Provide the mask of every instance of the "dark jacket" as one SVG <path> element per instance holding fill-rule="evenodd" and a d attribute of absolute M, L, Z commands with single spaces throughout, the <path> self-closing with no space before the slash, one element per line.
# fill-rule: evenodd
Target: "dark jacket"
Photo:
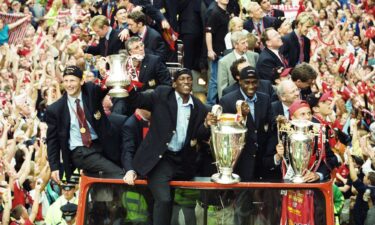
<path fill-rule="evenodd" d="M 97 55 L 106 56 L 114 54 L 118 54 L 119 50 L 125 48 L 125 44 L 120 40 L 118 36 L 120 32 L 119 30 L 112 30 L 109 37 L 108 44 L 107 53 L 106 50 L 106 38 L 104 37 L 99 39 L 99 42 L 97 46 L 89 46 L 85 51 L 85 53 L 88 53 L 93 55 Z"/>
<path fill-rule="evenodd" d="M 258 75 L 259 79 L 270 80 L 273 84 L 278 77 L 277 70 L 277 69 L 281 67 L 285 67 L 285 66 L 278 56 L 276 54 L 266 47 L 263 50 L 260 54 L 259 57 L 256 67 L 256 71 Z"/>
<path fill-rule="evenodd" d="M 295 67 L 297 64 L 299 60 L 300 54 L 300 43 L 296 34 L 293 30 L 292 32 L 282 37 L 283 42 L 283 46 L 280 49 L 281 54 L 285 56 L 288 61 L 288 67 Z M 306 36 L 302 36 L 304 41 L 304 62 L 309 62 L 310 60 L 310 41 Z"/>
<path fill-rule="evenodd" d="M 271 129 L 272 120 L 271 105 L 270 99 L 267 95 L 260 92 L 256 92 L 257 100 L 255 103 L 255 122 L 249 112 L 246 125 L 247 129 L 248 128 L 245 145 L 236 165 L 234 172 L 239 174 L 239 175 L 243 181 L 248 181 L 260 179 L 264 177 L 263 156 L 265 152 L 270 129 Z M 223 108 L 223 113 L 236 113 L 236 100 L 245 100 L 239 89 L 221 97 L 220 104 Z"/>
<path fill-rule="evenodd" d="M 151 111 L 152 117 L 150 122 L 151 126 L 147 135 L 139 147 L 133 160 L 133 166 L 136 172 L 142 175 L 147 175 L 156 165 L 168 149 L 168 145 L 174 133 L 175 133 L 177 117 L 177 102 L 175 94 L 175 89 L 169 86 L 159 86 L 152 92 L 138 92 L 132 91 L 126 99 L 127 103 L 136 108 L 141 108 Z M 192 96 L 194 107 L 192 107 L 187 131 L 186 140 L 183 148 L 181 151 L 181 157 L 183 160 L 180 166 L 182 167 L 183 171 L 193 176 L 195 175 L 197 158 L 199 155 L 196 144 L 199 139 L 207 139 L 209 135 L 209 130 L 205 128 L 203 124 L 207 113 L 206 107 L 196 98 Z"/>
<path fill-rule="evenodd" d="M 60 170 L 60 152 L 61 150 L 64 170 L 66 174 L 67 179 L 69 179 L 72 172 L 75 169 L 71 161 L 71 151 L 69 148 L 70 121 L 71 121 L 67 99 L 67 94 L 65 93 L 61 98 L 47 108 L 46 113 L 46 121 L 48 126 L 47 133 L 47 145 L 48 159 L 51 171 Z M 106 146 L 107 142 L 111 140 L 111 135 L 112 127 L 104 112 L 102 105 L 102 101 L 108 91 L 103 91 L 100 87 L 91 83 L 87 83 L 82 86 L 82 99 L 86 118 L 95 131 L 101 144 L 102 144 L 103 148 Z M 100 118 L 94 118 L 94 114 L 99 115 L 100 113 Z"/>
<path fill-rule="evenodd" d="M 146 55 L 151 54 L 159 56 L 163 62 L 165 62 L 167 57 L 167 48 L 165 43 L 161 35 L 154 29 L 148 26 L 146 26 L 146 33 L 144 39 L 143 37 L 143 42 L 145 45 L 145 51 Z"/>

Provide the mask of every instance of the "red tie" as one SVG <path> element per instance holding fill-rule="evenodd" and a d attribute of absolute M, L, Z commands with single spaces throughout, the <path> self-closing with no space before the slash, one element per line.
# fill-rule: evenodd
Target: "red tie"
<path fill-rule="evenodd" d="M 299 59 L 300 63 L 304 62 L 304 38 L 302 36 L 298 39 L 300 40 L 300 55 Z"/>
<path fill-rule="evenodd" d="M 107 56 L 108 50 L 108 41 L 106 38 L 105 43 L 105 53 L 104 51 L 105 56 Z"/>
<path fill-rule="evenodd" d="M 286 69 L 288 66 L 288 60 L 279 52 L 278 51 L 279 58 L 280 56 L 281 61 Z"/>
<path fill-rule="evenodd" d="M 80 105 L 80 100 L 78 99 L 75 100 L 76 104 L 76 108 L 79 122 L 81 136 L 82 138 L 82 142 L 84 146 L 89 147 L 91 146 L 92 141 L 88 125 L 86 119 L 85 114 L 83 110 Z"/>

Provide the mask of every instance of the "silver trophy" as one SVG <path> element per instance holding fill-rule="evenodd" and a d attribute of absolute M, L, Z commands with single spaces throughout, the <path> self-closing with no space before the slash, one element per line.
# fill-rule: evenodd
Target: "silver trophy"
<path fill-rule="evenodd" d="M 129 57 L 124 54 L 115 54 L 113 55 L 108 56 L 108 61 L 110 69 L 108 78 L 107 78 L 106 82 L 106 86 L 111 87 L 111 89 L 108 94 L 112 97 L 116 97 L 120 98 L 129 96 L 127 91 L 124 87 L 130 85 L 131 81 L 130 75 L 127 70 L 128 60 L 129 62 Z"/>
<path fill-rule="evenodd" d="M 292 167 L 294 174 L 291 179 L 293 183 L 304 183 L 303 176 L 304 172 L 308 170 L 312 170 L 317 165 L 313 165 L 312 168 L 308 168 L 310 159 L 312 155 L 313 150 L 313 146 L 319 143 L 315 143 L 315 137 L 318 136 L 324 137 L 320 124 L 314 123 L 310 121 L 304 120 L 293 120 L 291 121 L 284 121 L 284 123 L 278 125 L 278 129 L 279 135 L 283 133 L 286 134 L 286 139 L 284 141 L 286 148 L 284 162 Z M 290 162 L 286 163 L 285 157 Z M 324 140 L 321 142 L 324 143 Z"/>
<path fill-rule="evenodd" d="M 231 184 L 240 182 L 240 178 L 238 175 L 231 173 L 233 172 L 233 168 L 239 157 L 245 144 L 245 137 L 247 129 L 238 119 L 238 114 L 221 114 L 221 106 L 215 105 L 211 111 L 218 117 L 218 121 L 217 125 L 211 127 L 211 142 L 213 149 L 213 155 L 216 162 L 215 162 L 219 172 L 211 176 L 211 180 L 217 183 L 224 184 Z"/>

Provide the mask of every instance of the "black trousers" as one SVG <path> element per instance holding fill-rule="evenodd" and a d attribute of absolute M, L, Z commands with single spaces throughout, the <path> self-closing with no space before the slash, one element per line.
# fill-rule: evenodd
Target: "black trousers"
<path fill-rule="evenodd" d="M 162 158 L 158 163 L 151 171 L 148 175 L 148 185 L 152 193 L 154 199 L 153 216 L 153 225 L 169 225 L 171 222 L 173 203 L 173 198 L 172 191 L 169 185 L 169 181 L 173 180 L 184 179 L 191 179 L 191 177 L 187 177 L 182 170 L 180 166 L 181 158 L 180 154 L 167 151 Z"/>
<path fill-rule="evenodd" d="M 90 148 L 84 147 L 86 146 L 78 147 L 72 152 L 71 157 L 74 166 L 80 169 L 83 169 L 86 173 L 91 174 L 100 174 L 112 176 L 123 176 L 124 172 L 122 168 L 121 168 L 111 161 L 106 158 L 102 155 L 102 148 L 100 144 L 96 142 L 94 142 Z"/>

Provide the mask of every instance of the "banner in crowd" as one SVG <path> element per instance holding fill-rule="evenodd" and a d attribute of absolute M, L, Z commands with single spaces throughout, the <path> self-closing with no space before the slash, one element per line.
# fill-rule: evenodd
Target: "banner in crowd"
<path fill-rule="evenodd" d="M 22 44 L 22 42 L 26 34 L 28 26 L 30 23 L 29 21 L 25 21 L 20 25 L 9 31 L 9 39 L 8 43 L 11 44 L 17 45 L 18 44 Z M 13 23 L 22 18 L 26 16 L 23 14 L 18 14 L 4 13 L 0 12 L 0 18 L 3 22 L 5 24 L 9 24 Z"/>

